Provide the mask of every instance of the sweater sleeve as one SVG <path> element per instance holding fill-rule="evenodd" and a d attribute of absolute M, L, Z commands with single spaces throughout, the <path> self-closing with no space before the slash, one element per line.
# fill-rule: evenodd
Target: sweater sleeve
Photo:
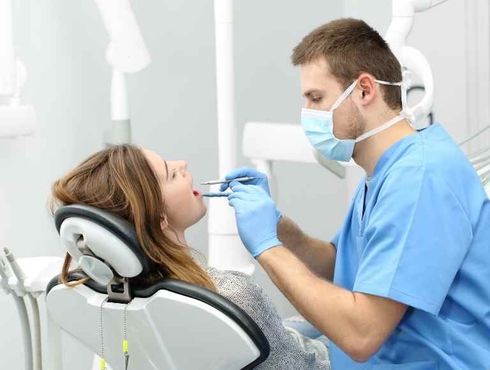
<path fill-rule="evenodd" d="M 223 271 L 208 267 L 208 272 L 215 283 L 220 294 L 240 307 L 255 321 L 269 341 L 271 351 L 268 359 L 255 368 L 262 370 L 274 369 L 293 370 L 306 369 L 310 370 L 319 369 L 326 370 L 330 368 L 327 352 L 314 351 L 314 345 L 307 348 L 300 346 L 298 342 L 286 329 L 282 323 L 282 320 L 269 297 L 265 293 L 262 288 L 255 284 L 248 275 L 235 271 Z"/>

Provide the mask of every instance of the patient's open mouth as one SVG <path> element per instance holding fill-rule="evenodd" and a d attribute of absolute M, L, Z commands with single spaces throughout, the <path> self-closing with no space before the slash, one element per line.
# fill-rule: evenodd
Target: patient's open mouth
<path fill-rule="evenodd" d="M 200 191 L 196 189 L 193 189 L 193 192 L 194 196 L 199 197 L 202 195 Z"/>

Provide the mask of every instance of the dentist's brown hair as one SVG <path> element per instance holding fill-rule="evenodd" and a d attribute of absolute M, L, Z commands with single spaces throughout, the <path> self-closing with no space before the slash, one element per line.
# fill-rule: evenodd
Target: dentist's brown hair
<path fill-rule="evenodd" d="M 133 224 L 140 246 L 145 254 L 153 263 L 152 271 L 147 275 L 130 279 L 130 281 L 139 284 L 150 284 L 165 278 L 173 278 L 216 290 L 210 277 L 193 258 L 189 246 L 177 244 L 166 236 L 162 228 L 162 223 L 166 218 L 166 208 L 158 178 L 140 148 L 129 144 L 113 146 L 95 153 L 53 184 L 52 189 L 51 211 L 53 214 L 58 206 L 80 203 L 96 207 L 109 212 L 126 220 Z M 65 284 L 73 286 L 84 282 L 84 279 L 68 283 L 69 268 L 72 256 L 66 254 L 60 280 Z"/>
<path fill-rule="evenodd" d="M 325 58 L 330 72 L 345 89 L 363 72 L 371 74 L 377 79 L 392 82 L 400 82 L 402 78 L 402 70 L 400 64 L 386 42 L 377 31 L 361 20 L 345 18 L 332 21 L 317 28 L 303 38 L 301 42 L 294 48 L 291 60 L 294 66 L 307 64 L 319 58 Z M 401 91 L 399 87 L 387 86 L 380 86 L 385 103 L 394 110 L 401 110 Z"/>

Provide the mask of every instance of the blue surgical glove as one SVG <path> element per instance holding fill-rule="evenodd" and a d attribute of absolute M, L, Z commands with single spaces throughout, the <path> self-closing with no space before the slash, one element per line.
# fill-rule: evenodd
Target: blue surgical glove
<path fill-rule="evenodd" d="M 267 175 L 252 168 L 248 167 L 241 167 L 243 168 L 238 168 L 231 171 L 225 175 L 225 180 L 230 180 L 241 177 L 255 177 L 255 179 L 246 182 L 247 185 L 259 185 L 270 197 L 270 191 L 269 186 L 268 179 Z M 223 192 L 229 187 L 229 183 L 225 183 L 220 186 L 220 191 Z"/>
<path fill-rule="evenodd" d="M 257 185 L 244 185 L 234 181 L 230 183 L 230 187 L 233 193 L 228 196 L 229 203 L 235 210 L 237 226 L 240 237 L 243 243 L 255 259 L 266 250 L 276 246 L 281 245 L 277 235 L 277 225 L 282 216 L 273 201 L 263 188 Z"/>

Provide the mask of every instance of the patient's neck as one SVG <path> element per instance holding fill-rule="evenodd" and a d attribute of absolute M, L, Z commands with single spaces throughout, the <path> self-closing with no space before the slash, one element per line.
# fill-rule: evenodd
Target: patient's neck
<path fill-rule="evenodd" d="M 182 245 L 187 246 L 187 242 L 185 236 L 185 229 L 183 230 L 175 228 L 171 228 L 169 227 L 164 231 L 166 235 L 166 236 L 174 242 Z"/>

